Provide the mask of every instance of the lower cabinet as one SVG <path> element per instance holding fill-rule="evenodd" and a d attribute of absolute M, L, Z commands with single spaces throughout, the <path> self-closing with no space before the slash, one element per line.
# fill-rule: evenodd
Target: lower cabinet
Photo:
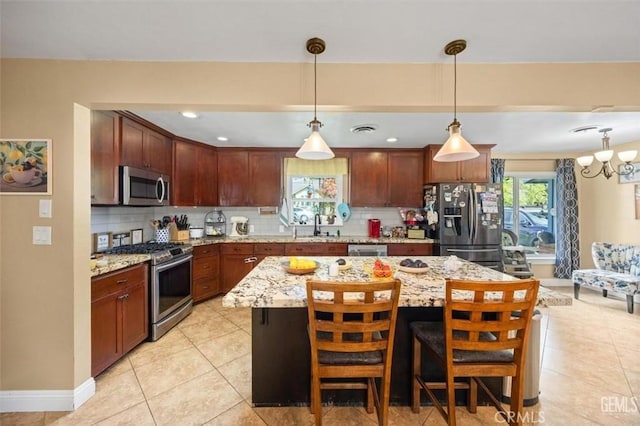
<path fill-rule="evenodd" d="M 92 377 L 99 374 L 148 337 L 149 328 L 148 301 L 148 268 L 146 264 L 142 264 L 93 278 L 91 285 L 91 325 Z"/>
<path fill-rule="evenodd" d="M 431 256 L 433 253 L 433 244 L 427 243 L 394 243 L 390 244 L 387 244 L 387 252 L 388 256 Z"/>
<path fill-rule="evenodd" d="M 268 256 L 279 256 L 284 255 L 284 248 L 285 244 L 279 243 L 257 243 L 253 244 L 247 243 L 225 243 L 220 245 L 221 265 L 221 291 L 225 293 L 234 287 L 262 260 Z"/>
<path fill-rule="evenodd" d="M 219 261 L 219 249 L 218 245 L 213 244 L 193 247 L 193 302 L 199 302 L 208 299 L 217 295 L 220 291 L 220 283 L 219 276 L 220 272 Z"/>
<path fill-rule="evenodd" d="M 285 255 L 290 256 L 309 256 L 313 255 L 318 256 L 346 256 L 348 251 L 348 243 L 288 243 L 285 246 Z"/>

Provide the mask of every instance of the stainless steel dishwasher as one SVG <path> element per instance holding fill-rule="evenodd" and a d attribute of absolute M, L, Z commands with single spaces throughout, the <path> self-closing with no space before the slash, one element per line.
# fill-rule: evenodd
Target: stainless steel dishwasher
<path fill-rule="evenodd" d="M 384 244 L 348 244 L 348 256 L 371 256 L 376 257 L 387 256 L 387 246 Z"/>

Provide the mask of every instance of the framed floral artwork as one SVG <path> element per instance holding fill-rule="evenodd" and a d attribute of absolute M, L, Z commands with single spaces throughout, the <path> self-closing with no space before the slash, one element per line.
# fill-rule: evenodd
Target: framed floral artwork
<path fill-rule="evenodd" d="M 0 195 L 52 195 L 51 139 L 0 139 Z"/>

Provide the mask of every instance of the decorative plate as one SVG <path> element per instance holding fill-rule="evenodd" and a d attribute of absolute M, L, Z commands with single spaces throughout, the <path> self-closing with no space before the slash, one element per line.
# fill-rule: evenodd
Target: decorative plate
<path fill-rule="evenodd" d="M 398 270 L 409 273 L 415 274 L 426 273 L 429 269 L 428 267 L 420 268 L 409 267 L 403 266 L 398 266 Z"/>

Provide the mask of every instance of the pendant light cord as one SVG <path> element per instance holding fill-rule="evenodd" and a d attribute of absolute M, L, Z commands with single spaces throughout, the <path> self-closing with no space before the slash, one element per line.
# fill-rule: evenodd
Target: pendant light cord
<path fill-rule="evenodd" d="M 314 54 L 314 121 L 317 121 L 317 54 Z"/>
<path fill-rule="evenodd" d="M 457 54 L 455 54 L 454 57 L 454 122 L 458 121 L 457 120 L 456 111 L 457 113 Z"/>

